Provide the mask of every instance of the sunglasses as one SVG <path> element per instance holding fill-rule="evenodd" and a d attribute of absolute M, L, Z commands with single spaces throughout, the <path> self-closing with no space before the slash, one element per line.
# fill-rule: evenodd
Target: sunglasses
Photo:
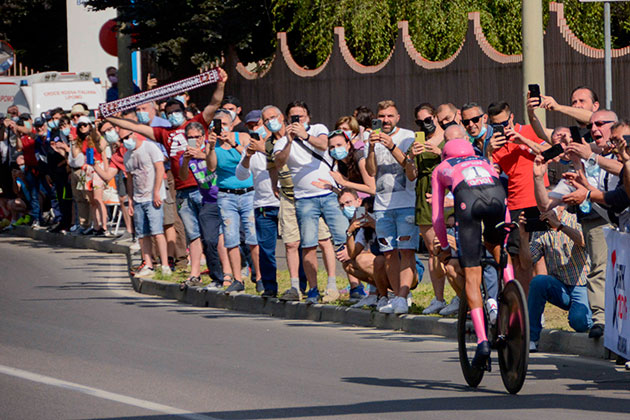
<path fill-rule="evenodd" d="M 475 124 L 479 122 L 480 120 L 484 115 L 485 114 L 481 114 L 477 116 L 469 119 L 462 119 L 462 122 L 464 126 L 466 126 L 471 122 Z"/>
<path fill-rule="evenodd" d="M 336 136 L 341 135 L 349 142 L 351 141 L 343 130 L 338 130 L 340 129 L 332 131 L 328 135 L 328 139 L 332 139 L 331 138 Z"/>
<path fill-rule="evenodd" d="M 603 121 L 596 121 L 592 123 L 589 123 L 586 125 L 587 129 L 591 130 L 593 126 L 594 125 L 598 127 L 601 127 L 605 125 L 610 123 L 614 123 L 616 121 L 612 121 L 607 120 Z"/>
<path fill-rule="evenodd" d="M 77 128 L 83 128 L 89 126 L 89 124 L 85 123 L 79 123 L 78 125 L 77 123 Z"/>
<path fill-rule="evenodd" d="M 424 124 L 429 124 L 432 122 L 433 118 L 432 117 L 428 117 L 424 119 L 416 119 L 415 121 L 416 125 L 421 126 L 422 126 L 424 122 Z"/>

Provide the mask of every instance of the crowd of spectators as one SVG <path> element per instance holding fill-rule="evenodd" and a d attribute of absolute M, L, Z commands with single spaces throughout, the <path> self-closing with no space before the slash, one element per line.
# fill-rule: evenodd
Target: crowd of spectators
<path fill-rule="evenodd" d="M 459 296 L 463 286 L 462 272 L 455 258 L 443 259 L 432 221 L 432 177 L 447 141 L 467 139 L 478 155 L 487 158 L 501 175 L 511 217 L 520 227 L 510 233 L 507 245 L 516 276 L 528 294 L 532 347 L 535 351 L 547 301 L 568 311 L 569 325 L 593 338 L 601 338 L 604 328 L 604 291 L 607 251 L 603 228 L 628 225 L 630 181 L 630 123 L 601 108 L 596 93 L 581 85 L 572 92 L 569 105 L 561 105 L 549 95 L 527 98 L 529 125 L 516 122 L 509 104 L 499 100 L 485 107 L 472 101 L 462 105 L 421 103 L 413 110 L 400 110 L 392 99 L 383 99 L 373 110 L 364 105 L 338 118 L 332 130 L 317 121 L 306 103 L 272 104 L 244 113 L 240 99 L 223 94 L 228 75 L 223 71 L 209 104 L 200 110 L 184 94 L 103 119 L 98 118 L 80 102 L 70 110 L 54 109 L 34 118 L 10 106 L 0 128 L 0 228 L 25 225 L 62 234 L 104 236 L 139 245 L 144 263 L 134 271 L 137 277 L 168 276 L 178 267 L 190 265 L 189 276 L 180 287 L 202 287 L 205 274 L 212 280 L 206 288 L 235 294 L 244 290 L 243 266 L 260 294 L 289 301 L 330 302 L 338 299 L 336 260 L 340 261 L 348 279 L 349 294 L 357 307 L 371 306 L 384 313 L 407 314 L 411 295 L 425 270 L 417 255 L 422 248 L 428 253 L 428 271 L 435 296 L 423 313 L 456 314 L 460 297 L 446 303 L 443 295 L 447 279 Z M 291 286 L 278 291 L 276 251 L 279 238 L 284 248 Z M 544 127 L 536 114 L 545 111 L 563 113 L 576 121 L 573 127 Z M 460 245 L 452 211 L 445 215 L 454 258 Z M 498 275 L 493 267 L 483 269 L 492 308 Z M 413 113 L 417 132 L 398 126 L 403 112 Z M 325 285 L 318 285 L 318 247 L 328 279 Z M 111 202 L 119 207 L 123 219 L 112 223 Z M 108 69 L 111 83 L 116 87 L 116 69 Z M 446 207 L 453 206 L 452 197 L 445 196 Z M 117 91 L 109 90 L 107 98 L 116 99 Z"/>

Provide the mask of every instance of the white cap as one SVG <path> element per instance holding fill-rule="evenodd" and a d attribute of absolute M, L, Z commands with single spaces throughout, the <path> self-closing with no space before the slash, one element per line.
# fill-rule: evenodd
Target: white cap
<path fill-rule="evenodd" d="M 77 124 L 84 123 L 90 125 L 92 125 L 92 121 L 86 116 L 82 116 L 78 119 Z"/>

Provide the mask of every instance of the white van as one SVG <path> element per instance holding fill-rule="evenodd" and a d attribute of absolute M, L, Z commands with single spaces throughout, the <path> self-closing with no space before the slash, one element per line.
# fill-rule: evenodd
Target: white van
<path fill-rule="evenodd" d="M 89 110 L 97 109 L 99 104 L 105 102 L 106 90 L 98 78 L 93 78 L 90 72 L 84 72 L 78 73 L 53 71 L 24 76 L 0 76 L 0 113 L 6 113 L 8 106 L 17 105 L 21 113 L 25 112 L 30 113 L 34 118 L 44 112 L 57 107 L 69 111 L 74 103 L 81 102 L 87 104 Z"/>

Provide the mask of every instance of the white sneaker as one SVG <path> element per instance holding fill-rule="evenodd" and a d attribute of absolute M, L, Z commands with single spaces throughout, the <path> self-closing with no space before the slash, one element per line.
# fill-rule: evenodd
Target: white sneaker
<path fill-rule="evenodd" d="M 460 301 L 459 297 L 455 296 L 448 305 L 447 305 L 442 309 L 438 313 L 443 316 L 448 316 L 457 314 L 459 309 Z"/>
<path fill-rule="evenodd" d="M 136 273 L 134 277 L 139 278 L 150 278 L 154 276 L 155 274 L 155 270 L 151 267 L 144 266 L 140 271 Z"/>
<path fill-rule="evenodd" d="M 376 295 L 372 294 L 366 296 L 350 307 L 353 308 L 361 308 L 364 306 L 372 307 L 377 306 L 377 303 L 378 299 Z"/>
<path fill-rule="evenodd" d="M 413 292 L 409 291 L 406 299 L 408 307 L 411 307 L 413 303 L 413 300 L 412 293 Z"/>
<path fill-rule="evenodd" d="M 161 268 L 161 272 L 163 276 L 170 276 L 172 275 L 172 271 L 168 265 L 162 265 Z"/>
<path fill-rule="evenodd" d="M 379 298 L 377 303 L 376 306 L 376 310 L 380 312 L 381 312 L 381 309 L 387 305 L 389 301 L 387 297 L 385 296 L 383 296 Z"/>
<path fill-rule="evenodd" d="M 490 325 L 495 325 L 498 314 L 498 309 L 497 302 L 496 300 L 492 298 L 488 298 L 486 302 L 486 306 L 488 313 L 489 321 Z"/>
<path fill-rule="evenodd" d="M 408 308 L 409 308 L 407 300 L 407 298 L 396 296 L 392 302 L 393 309 L 395 314 L 404 314 L 408 313 Z"/>
<path fill-rule="evenodd" d="M 396 297 L 393 298 L 388 300 L 386 304 L 382 306 L 379 310 L 379 312 L 384 313 L 389 313 L 387 314 L 394 313 L 393 301 L 395 298 Z"/>
<path fill-rule="evenodd" d="M 434 297 L 431 301 L 429 306 L 423 310 L 422 314 L 433 314 L 437 313 L 443 309 L 446 305 L 446 304 L 445 300 L 439 301 Z"/>
<path fill-rule="evenodd" d="M 529 349 L 530 353 L 534 353 L 538 351 L 538 342 L 532 341 L 530 341 L 529 345 Z"/>

